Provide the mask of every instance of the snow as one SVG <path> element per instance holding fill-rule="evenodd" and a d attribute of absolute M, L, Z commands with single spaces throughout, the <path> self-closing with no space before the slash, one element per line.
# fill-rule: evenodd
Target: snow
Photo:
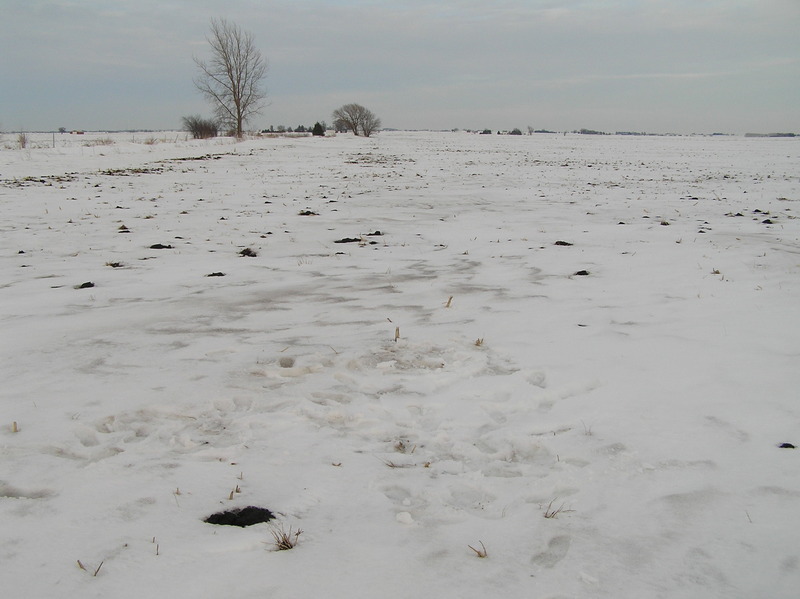
<path fill-rule="evenodd" d="M 795 139 L 724 137 L 482 136 L 465 133 L 385 132 L 368 139 L 351 137 L 189 141 L 184 134 L 86 134 L 31 136 L 31 146 L 19 150 L 7 134 L 0 144 L 0 373 L 0 578 L 6 591 L 20 597 L 543 597 L 795 597 L 800 579 L 800 454 L 777 445 L 800 442 L 800 220 L 800 147 Z M 278 519 L 243 529 L 203 523 L 214 512 L 253 505 L 274 511 Z M 275 551 L 271 529 L 303 530 L 293 550 Z"/>

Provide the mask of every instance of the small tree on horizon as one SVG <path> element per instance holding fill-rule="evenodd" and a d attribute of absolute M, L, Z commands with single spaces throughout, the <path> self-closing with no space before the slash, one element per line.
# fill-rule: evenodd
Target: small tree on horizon
<path fill-rule="evenodd" d="M 255 46 L 251 34 L 224 19 L 211 19 L 211 35 L 207 40 L 211 47 L 211 57 L 209 61 L 193 58 L 201 73 L 194 81 L 196 87 L 212 104 L 218 122 L 229 129 L 240 139 L 243 134 L 243 125 L 251 117 L 260 113 L 265 104 L 266 92 L 262 87 L 262 82 L 266 75 L 267 64 L 261 53 Z"/>
<path fill-rule="evenodd" d="M 371 134 L 379 130 L 381 126 L 381 120 L 368 109 L 364 109 L 364 112 L 362 113 L 360 122 L 362 133 L 365 137 L 370 137 Z"/>
<path fill-rule="evenodd" d="M 182 119 L 184 129 L 190 133 L 191 133 L 194 139 L 204 139 L 216 137 L 218 134 L 218 125 L 213 119 L 205 119 L 198 115 L 192 115 Z"/>
<path fill-rule="evenodd" d="M 381 125 L 380 119 L 368 109 L 358 104 L 353 103 L 346 104 L 335 110 L 332 115 L 336 132 L 350 130 L 357 136 L 362 135 L 368 137 L 379 129 Z"/>
<path fill-rule="evenodd" d="M 357 104 L 346 104 L 333 111 L 332 116 L 336 132 L 351 131 L 357 136 L 358 134 L 358 114 L 361 107 Z"/>

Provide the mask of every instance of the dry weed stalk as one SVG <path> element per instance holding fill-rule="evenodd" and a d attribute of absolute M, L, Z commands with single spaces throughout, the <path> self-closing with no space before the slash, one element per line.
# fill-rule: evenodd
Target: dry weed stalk
<path fill-rule="evenodd" d="M 469 548 L 476 553 L 477 557 L 481 558 L 485 558 L 488 556 L 488 552 L 485 547 L 485 546 L 482 541 L 479 540 L 480 546 L 481 544 L 481 549 L 479 550 L 475 548 L 470 545 L 468 545 Z"/>
<path fill-rule="evenodd" d="M 412 464 L 407 464 L 397 463 L 390 460 L 386 460 L 378 457 L 387 467 L 394 469 L 411 468 L 415 466 Z"/>
<path fill-rule="evenodd" d="M 92 576 L 95 577 L 97 576 L 105 561 L 101 561 L 97 568 L 94 570 Z M 87 572 L 89 571 L 83 563 L 79 560 L 77 560 L 77 564 L 80 569 Z"/>
<path fill-rule="evenodd" d="M 401 439 L 395 443 L 394 447 L 397 452 L 404 453 L 413 453 L 416 449 L 417 445 L 415 444 L 409 448 L 408 443 Z"/>

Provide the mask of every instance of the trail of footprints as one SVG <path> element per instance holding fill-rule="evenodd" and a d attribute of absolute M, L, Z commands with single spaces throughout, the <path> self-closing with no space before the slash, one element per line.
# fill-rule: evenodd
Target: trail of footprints
<path fill-rule="evenodd" d="M 363 348 L 360 354 L 332 356 L 323 353 L 282 357 L 247 371 L 233 398 L 224 398 L 202 406 L 153 407 L 110 415 L 92 422 L 75 423 L 73 443 L 51 449 L 53 454 L 86 465 L 134 451 L 155 452 L 166 469 L 180 459 L 215 460 L 241 450 L 256 436 L 268 437 L 276 424 L 331 430 L 384 463 L 372 487 L 389 501 L 399 524 L 432 526 L 476 518 L 492 520 L 503 518 L 509 509 L 548 503 L 549 493 L 530 494 L 530 481 L 546 479 L 557 469 L 586 467 L 585 460 L 562 460 L 547 447 L 547 438 L 570 431 L 570 427 L 547 428 L 541 419 L 555 403 L 592 390 L 594 383 L 578 384 L 562 389 L 548 390 L 544 372 L 522 369 L 485 347 L 478 347 L 464 339 L 446 343 L 388 343 L 374 350 Z M 570 548 L 569 536 L 557 536 L 530 559 L 536 567 L 551 568 L 564 558 Z M 23 492 L 4 483 L 8 495 L 48 497 L 48 491 Z M 578 490 L 549 483 L 544 488 L 556 488 L 562 500 Z M 416 479 L 403 476 L 426 477 L 424 486 Z"/>

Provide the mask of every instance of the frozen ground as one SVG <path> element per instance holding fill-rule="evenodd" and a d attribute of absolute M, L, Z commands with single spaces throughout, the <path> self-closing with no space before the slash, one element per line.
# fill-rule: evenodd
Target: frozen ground
<path fill-rule="evenodd" d="M 183 134 L 113 135 L 34 137 L 28 149 L 9 149 L 16 138 L 6 134 L 0 153 L 0 519 L 0 581 L 14 597 L 289 597 L 796 598 L 800 581 L 800 452 L 778 445 L 800 441 L 800 141 L 710 137 L 479 136 L 462 133 L 384 133 L 369 139 L 355 138 L 186 141 Z M 292 551 L 274 551 L 269 523 L 242 528 L 203 523 L 212 512 L 251 505 L 275 511 L 273 527 L 303 531 Z"/>

